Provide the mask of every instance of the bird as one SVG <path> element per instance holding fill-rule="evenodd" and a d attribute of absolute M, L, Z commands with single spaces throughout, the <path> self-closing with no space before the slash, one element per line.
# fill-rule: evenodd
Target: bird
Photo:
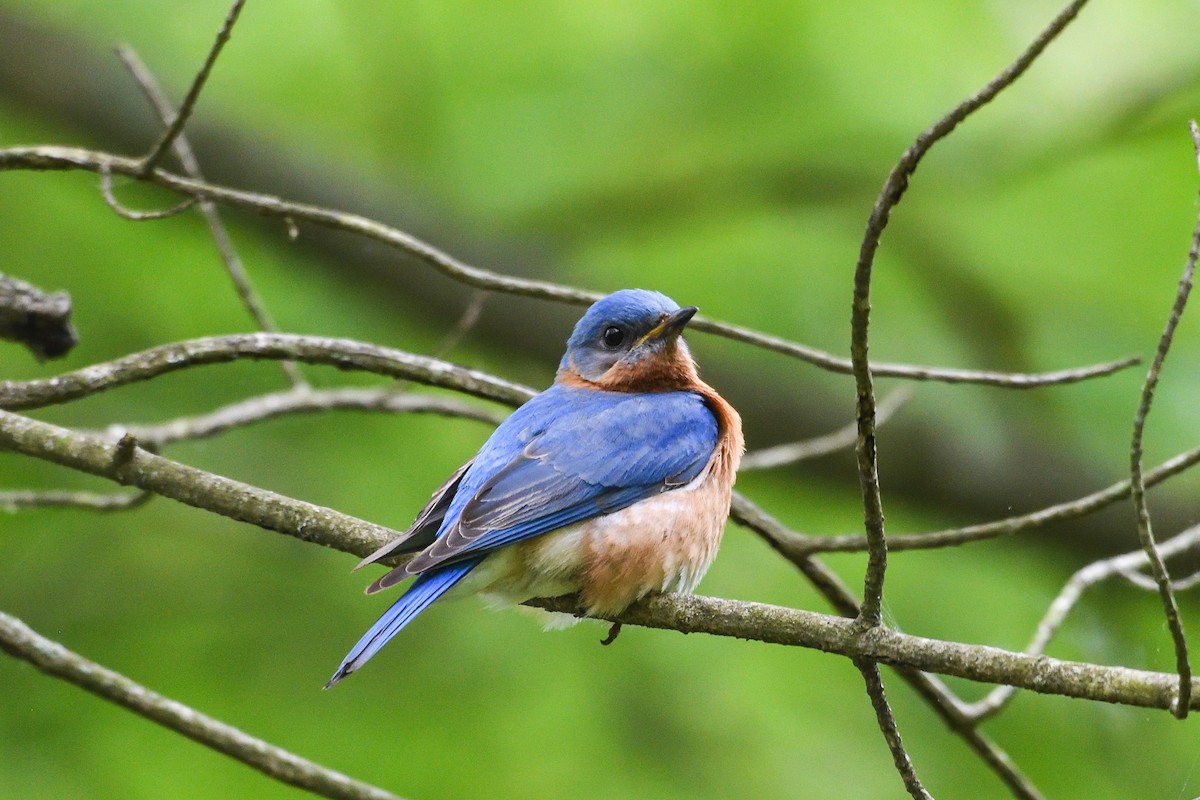
<path fill-rule="evenodd" d="M 532 598 L 577 594 L 587 615 L 615 615 L 651 593 L 692 593 L 715 557 L 730 507 L 732 488 L 744 446 L 740 415 L 700 375 L 681 333 L 699 309 L 680 306 L 660 292 L 626 288 L 595 301 L 574 327 L 552 385 L 523 404 L 497 427 L 479 451 L 436 490 L 408 530 L 363 560 L 355 569 L 399 556 L 408 556 L 366 589 L 369 595 L 415 577 L 407 590 L 351 649 L 326 685 L 327 689 L 361 667 L 406 625 L 443 595 L 479 594 L 499 604 L 516 604 Z"/>

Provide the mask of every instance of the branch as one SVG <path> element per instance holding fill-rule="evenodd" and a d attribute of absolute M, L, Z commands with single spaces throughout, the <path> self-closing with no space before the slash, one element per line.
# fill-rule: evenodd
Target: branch
<path fill-rule="evenodd" d="M 26 381 L 0 381 L 0 409 L 27 409 L 62 403 L 190 367 L 248 359 L 291 360 L 412 380 L 422 384 L 452 388 L 480 398 L 517 405 L 534 395 L 529 388 L 436 359 L 350 340 L 306 335 L 257 333 L 195 339 L 161 346 L 51 378 Z"/>
<path fill-rule="evenodd" d="M 132 485 L 201 509 L 318 544 L 365 556 L 399 535 L 396 531 L 326 508 L 294 499 L 164 458 L 137 447 L 131 436 L 115 443 L 99 436 L 80 433 L 0 410 L 0 449 L 7 449 L 111 480 L 122 485 Z"/>
<path fill-rule="evenodd" d="M 100 180 L 101 194 L 105 202 L 113 212 L 125 220 L 138 222 L 162 220 L 175 216 L 189 209 L 198 203 L 197 197 L 187 197 L 175 205 L 162 209 L 143 211 L 131 209 L 115 197 L 111 169 L 105 164 L 100 170 Z"/>
<path fill-rule="evenodd" d="M 272 778 L 324 797 L 340 800 L 399 800 L 395 795 L 300 757 L 153 691 L 38 634 L 17 618 L 0 612 L 0 648 L 13 657 L 27 661 L 46 674 L 69 682 L 223 754 L 232 757 Z"/>
<path fill-rule="evenodd" d="M 245 3 L 245 0 L 235 0 L 223 23 L 211 48 L 200 70 L 195 77 L 182 103 L 178 112 L 160 138 L 140 164 L 139 171 L 141 176 L 149 175 L 154 171 L 157 164 L 181 133 L 192 112 L 219 54 L 230 37 L 231 31 Z"/>
<path fill-rule="evenodd" d="M 1175 674 L 1075 662 L 1011 652 L 984 645 L 972 645 L 914 636 L 880 626 L 864 629 L 855 620 L 754 602 L 690 595 L 668 594 L 649 597 L 619 615 L 601 615 L 605 621 L 689 633 L 704 633 L 814 649 L 851 658 L 860 658 L 987 683 L 1007 684 L 1041 693 L 1150 708 L 1169 709 L 1176 693 Z M 575 596 L 533 600 L 528 604 L 550 611 L 585 616 Z M 1200 707 L 1200 698 L 1193 694 L 1193 707 Z"/>
<path fill-rule="evenodd" d="M 1129 497 L 1131 492 L 1131 480 L 1122 480 L 1104 489 L 1079 499 L 1055 505 L 1027 514 L 1015 516 L 987 523 L 933 532 L 891 535 L 888 540 L 889 551 L 933 549 L 970 543 L 1014 534 L 1055 522 L 1083 517 Z M 861 552 L 867 548 L 867 539 L 862 533 L 830 536 L 807 536 L 789 531 L 789 548 L 795 555 L 806 555 L 819 552 Z M 1200 446 L 1175 456 L 1145 474 L 1144 481 L 1146 487 L 1154 486 L 1184 471 L 1200 462 Z"/>
<path fill-rule="evenodd" d="M 989 738 L 977 729 L 976 721 L 967 714 L 967 706 L 937 678 L 919 670 L 892 665 L 897 672 L 937 714 L 951 731 L 963 739 L 1016 796 L 1024 800 L 1044 800 L 1039 791 L 1019 770 L 1008 755 Z M 821 561 L 806 554 L 797 554 L 788 546 L 791 539 L 803 537 L 789 530 L 773 517 L 738 492 L 734 492 L 730 518 L 757 534 L 781 555 L 795 565 L 843 617 L 856 618 L 860 609 L 856 599 L 837 574 L 828 569 Z"/>
<path fill-rule="evenodd" d="M 1034 657 L 986 646 L 955 643 L 908 635 L 879 626 L 864 630 L 855 620 L 752 602 L 680 595 L 663 595 L 646 600 L 619 616 L 603 617 L 611 622 L 734 637 L 818 649 L 826 652 L 991 683 L 1006 683 L 1044 693 L 1146 707 L 1168 708 L 1174 694 L 1175 675 Z M 151 491 L 195 507 L 359 556 L 366 556 L 398 535 L 394 530 L 187 466 L 142 450 L 0 410 L 0 447 Z M 582 614 L 574 597 L 530 602 L 548 610 Z"/>
<path fill-rule="evenodd" d="M 107 432 L 114 440 L 126 433 L 133 435 L 139 443 L 163 446 L 181 441 L 208 438 L 234 428 L 282 416 L 300 413 L 316 413 L 337 410 L 376 411 L 390 413 L 427 413 L 471 419 L 497 426 L 505 415 L 450 397 L 402 392 L 391 387 L 377 388 L 350 387 L 334 389 L 316 390 L 304 386 L 282 392 L 258 396 L 219 408 L 207 414 L 179 418 L 159 424 L 123 424 L 111 426 Z"/>
<path fill-rule="evenodd" d="M 575 305 L 588 305 L 604 295 L 554 283 L 506 276 L 466 264 L 418 238 L 365 217 L 318 206 L 289 202 L 275 196 L 243 191 L 195 180 L 157 169 L 151 175 L 141 176 L 139 160 L 93 150 L 53 146 L 38 146 L 0 149 L 0 170 L 84 170 L 98 173 L 106 167 L 113 172 L 145 180 L 180 193 L 250 210 L 292 222 L 300 220 L 360 235 L 406 253 L 459 282 L 478 289 L 555 301 Z M 1067 384 L 1111 374 L 1141 362 L 1136 356 L 1082 368 L 1029 374 L 952 369 L 880 362 L 871 365 L 875 376 L 904 378 L 911 380 L 979 384 L 1018 389 Z M 698 316 L 689 323 L 689 330 L 708 332 L 797 359 L 829 371 L 851 375 L 852 361 L 786 339 Z"/>
<path fill-rule="evenodd" d="M 95 511 L 124 511 L 143 505 L 152 495 L 146 491 L 102 493 L 62 490 L 49 490 L 35 491 L 12 490 L 0 492 L 0 510 L 11 511 L 32 508 L 83 508 Z"/>
<path fill-rule="evenodd" d="M 1148 558 L 1144 549 L 1094 562 L 1077 571 L 1064 586 L 1040 622 L 1025 652 L 1034 656 L 1042 654 L 1071 611 L 1088 588 L 1115 575 L 1126 577 L 1133 571 L 1148 566 Z M 1015 694 L 1016 688 L 1009 686 L 998 686 L 982 699 L 963 708 L 969 718 L 980 721 L 998 713 Z M 1200 525 L 1174 537 L 1161 545 L 1159 552 L 1166 559 L 1193 549 L 1200 544 Z M 1157 591 L 1157 584 L 1152 582 L 1150 588 Z"/>
<path fill-rule="evenodd" d="M 214 203 L 205 199 L 200 199 L 199 209 L 209 229 L 221 259 L 240 299 L 261 331 L 278 332 L 277 326 L 254 289 Z M 175 111 L 154 76 L 131 47 L 122 44 L 116 51 L 119 58 L 129 71 L 158 115 L 162 123 L 168 127 L 183 116 Z M 180 129 L 173 143 L 173 149 L 183 169 L 193 179 L 204 180 L 197 158 L 185 134 Z M 282 366 L 293 386 L 308 385 L 294 363 L 285 361 Z M 241 9 L 236 6 L 230 16 Z"/>
<path fill-rule="evenodd" d="M 740 462 L 739 471 L 769 469 L 819 457 L 854 446 L 857 435 L 857 424 L 852 423 L 829 434 L 797 442 L 783 444 L 747 453 Z M 877 424 L 882 425 L 901 407 L 911 399 L 913 393 L 906 386 L 885 396 L 877 408 Z"/>
<path fill-rule="evenodd" d="M 18 342 L 26 346 L 38 360 L 60 357 L 70 351 L 78 341 L 75 331 L 70 322 L 71 302 L 66 292 L 48 293 L 31 284 L 0 274 L 0 338 Z"/>
<path fill-rule="evenodd" d="M 877 663 L 871 660 L 854 659 L 855 665 L 862 673 L 878 722 L 893 758 L 894 765 L 900 775 L 909 794 L 916 800 L 932 800 L 932 796 L 925 789 L 918 777 L 904 746 L 891 709 L 887 701 L 884 687 Z"/>
<path fill-rule="evenodd" d="M 1191 687 L 1191 669 L 1186 638 L 1168 571 L 1157 549 L 1145 496 L 1145 487 L 1142 472 L 1144 425 L 1149 412 L 1162 367 L 1173 340 L 1175 331 L 1184 311 L 1192 286 L 1197 259 L 1200 254 L 1200 216 L 1198 216 L 1185 266 L 1178 287 L 1174 303 L 1146 377 L 1134 420 L 1130 450 L 1132 499 L 1136 514 L 1139 539 L 1147 555 L 1152 575 L 1156 581 L 1168 627 L 1174 644 L 1179 681 L 1179 702 L 1174 712 L 1179 719 L 1187 718 Z M 1196 156 L 1200 163 L 1200 128 L 1194 120 L 1190 124 Z"/>
<path fill-rule="evenodd" d="M 876 461 L 875 424 L 875 402 L 871 374 L 884 374 L 868 364 L 868 334 L 870 310 L 870 284 L 875 254 L 894 207 L 900 202 L 917 167 L 926 153 L 972 113 L 985 105 L 1019 78 L 1046 48 L 1073 20 L 1088 0 L 1072 0 L 1017 59 L 978 92 L 965 100 L 919 135 L 905 151 L 886 179 L 869 217 L 855 270 L 851 325 L 851 352 L 857 392 L 858 446 L 859 477 L 862 488 L 869 553 L 862 616 L 865 622 L 876 626 L 880 618 L 879 608 L 886 565 L 886 543 Z"/>

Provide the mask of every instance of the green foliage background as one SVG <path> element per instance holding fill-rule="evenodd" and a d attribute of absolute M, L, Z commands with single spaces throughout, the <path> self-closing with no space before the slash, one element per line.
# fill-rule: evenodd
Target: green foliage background
<path fill-rule="evenodd" d="M 408 197 L 482 242 L 523 243 L 561 280 L 600 289 L 656 287 L 708 314 L 845 353 L 851 273 L 866 215 L 889 166 L 917 132 L 1010 61 L 1058 8 L 1041 0 L 893 3 L 388 3 L 316 1 L 249 5 L 201 100 L 196 120 L 344 178 L 347 191 Z M 49 511 L 0 515 L 0 607 L 81 653 L 254 734 L 408 797 L 890 798 L 902 794 L 855 669 L 821 653 L 633 629 L 602 650 L 596 625 L 545 636 L 518 612 L 491 613 L 470 602 L 435 607 L 359 674 L 329 693 L 318 688 L 389 598 L 364 599 L 352 559 L 158 499 L 126 515 Z M 1184 122 L 1200 110 L 1200 6 L 1192 4 L 1096 2 L 1017 86 L 957 132 L 923 164 L 878 257 L 872 355 L 881 359 L 1000 369 L 1052 369 L 1153 351 L 1195 222 L 1197 174 Z M 42 377 L 169 341 L 249 329 L 198 217 L 133 225 L 102 205 L 93 175 L 0 173 L 0 271 L 72 293 L 82 344 L 63 362 L 37 366 L 15 345 L 0 346 L 0 378 Z M 0 661 L 0 796 L 43 798 L 296 798 L 296 792 L 11 660 Z M 168 452 L 183 461 L 402 529 L 435 486 L 488 436 L 485 427 L 464 420 L 344 414 L 273 422 Z M 1200 793 L 1196 724 L 1145 711 L 1024 695 L 987 728 L 1050 797 L 1176 798 Z M 954 551 L 895 556 L 888 577 L 889 612 L 906 631 L 1020 649 L 1063 580 L 1095 554 L 1033 535 Z M 923 386 L 905 414 L 938 426 L 948 448 L 1005 458 L 1005 421 L 1019 415 L 1028 433 L 1116 481 L 1127 467 L 1128 427 L 1142 375 L 1136 370 L 1102 382 L 1017 396 L 993 389 Z M 233 234 L 258 288 L 284 330 L 346 336 L 428 353 L 454 323 L 397 304 L 278 230 L 231 214 Z M 99 58 L 116 41 L 130 42 L 178 98 L 209 47 L 227 4 L 5 0 L 0 13 L 70 35 Z M 198 369 L 37 414 L 46 420 L 89 427 L 191 414 L 283 384 L 274 364 Z M 1169 670 L 1173 655 L 1153 597 L 1116 585 L 1090 595 L 1052 650 L 1063 657 Z M 861 519 L 853 473 L 842 460 L 829 470 L 746 475 L 739 487 L 798 529 L 815 533 L 856 531 Z M 890 694 L 919 773 L 938 797 L 1003 798 L 1002 787 L 898 680 Z M 850 380 L 696 335 L 692 347 L 732 398 L 829 392 L 845 401 L 827 419 L 850 418 Z M 826 611 L 823 601 L 755 538 L 733 527 L 702 592 Z M 1152 462 L 1196 444 L 1196 325 L 1186 319 L 1147 434 Z M 565 340 L 567 327 L 535 319 L 505 336 L 469 336 L 450 358 L 542 386 L 555 362 L 529 355 L 530 340 Z M 104 138 L 0 92 L 0 144 L 100 144 Z M 904 460 L 883 433 L 879 450 L 891 530 L 922 530 L 974 521 L 952 505 L 888 490 L 888 466 Z M 3 487 L 104 486 L 10 454 L 0 458 Z M 751 445 L 776 442 L 796 420 L 749 429 Z M 1195 478 L 1181 478 L 1173 494 L 1194 517 Z M 857 587 L 863 558 L 829 559 Z M 321 386 L 366 380 L 309 368 Z M 1194 630 L 1200 607 L 1186 600 L 1183 614 Z M 130 203 L 162 200 L 126 186 Z"/>

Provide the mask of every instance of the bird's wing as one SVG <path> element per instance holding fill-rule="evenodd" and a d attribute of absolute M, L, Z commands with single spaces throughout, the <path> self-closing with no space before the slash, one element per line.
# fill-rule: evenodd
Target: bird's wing
<path fill-rule="evenodd" d="M 591 397 L 553 415 L 540 427 L 523 437 L 526 443 L 467 496 L 458 498 L 447 513 L 447 523 L 437 539 L 404 567 L 407 574 L 416 574 L 599 515 L 614 512 L 650 496 L 687 484 L 702 472 L 717 445 L 717 421 L 700 396 L 689 392 L 638 394 L 593 393 Z"/>
<path fill-rule="evenodd" d="M 383 546 L 360 562 L 354 569 L 356 570 L 394 555 L 419 551 L 433 542 L 463 477 L 474 461 L 473 458 L 453 473 L 433 494 L 407 531 Z"/>

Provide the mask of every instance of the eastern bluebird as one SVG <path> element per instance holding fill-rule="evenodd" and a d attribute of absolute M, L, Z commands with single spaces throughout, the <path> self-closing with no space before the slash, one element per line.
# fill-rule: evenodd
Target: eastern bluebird
<path fill-rule="evenodd" d="M 739 414 L 701 379 L 680 333 L 698 309 L 680 306 L 658 292 L 624 289 L 594 303 L 575 326 L 553 385 L 521 406 L 497 428 L 475 457 L 453 474 L 435 493 L 406 532 L 364 560 L 359 567 L 401 554 L 412 555 L 368 587 L 368 595 L 417 575 L 416 580 L 349 652 L 327 685 L 331 686 L 359 668 L 419 613 L 454 587 L 456 594 L 479 593 L 507 603 L 577 593 L 588 614 L 615 614 L 652 592 L 692 592 L 714 559 L 730 506 L 732 485 L 744 447 Z"/>

